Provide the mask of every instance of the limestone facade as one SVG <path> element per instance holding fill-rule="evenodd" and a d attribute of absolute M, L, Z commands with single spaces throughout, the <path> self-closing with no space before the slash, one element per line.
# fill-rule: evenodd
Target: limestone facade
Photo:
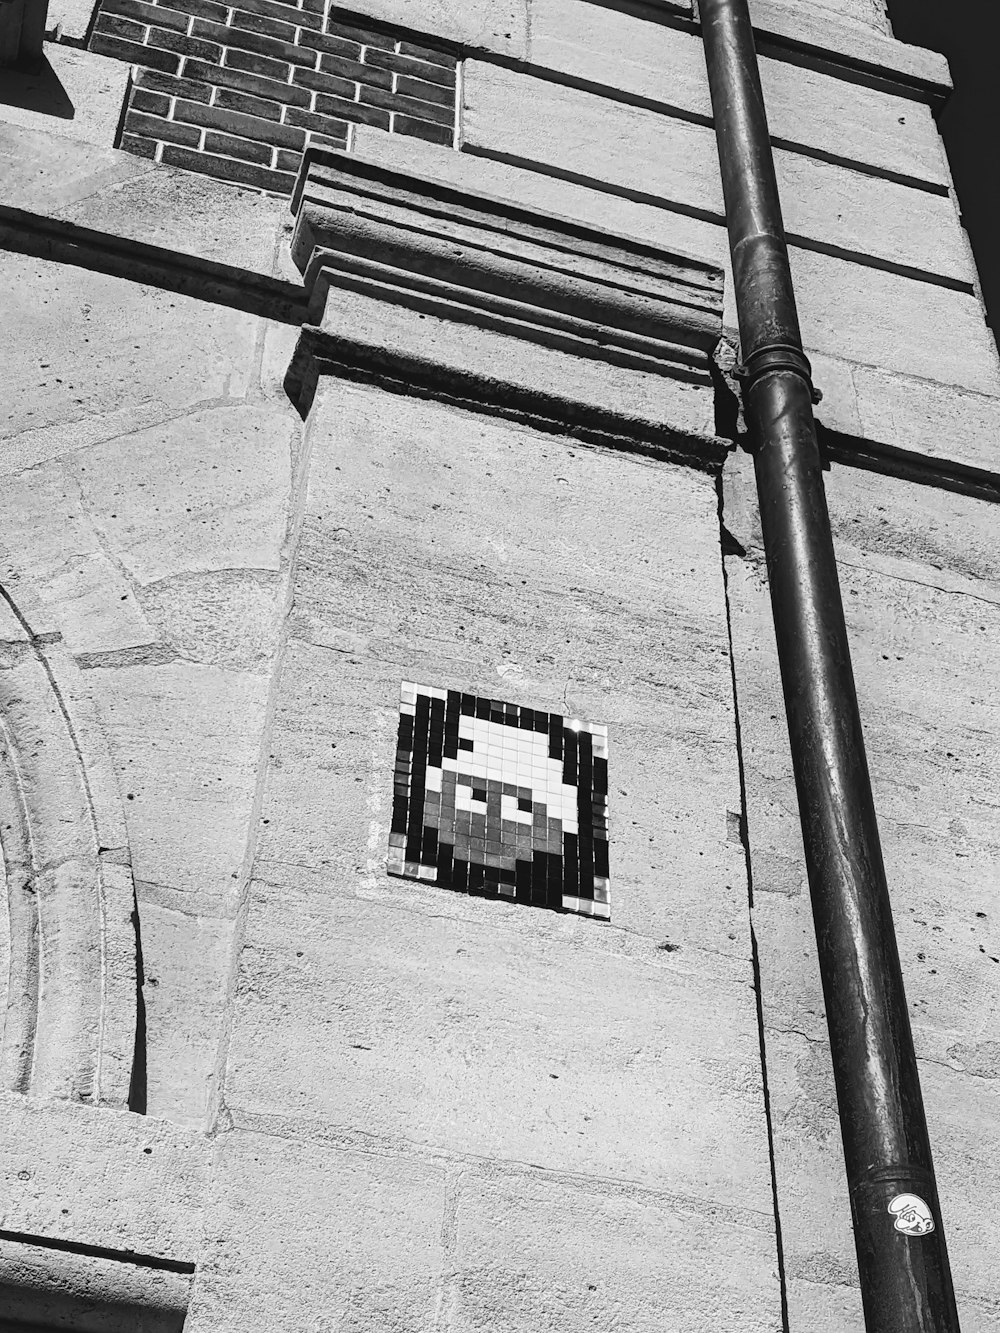
<path fill-rule="evenodd" d="M 837 1116 L 753 484 L 735 393 L 735 311 L 701 37 L 691 0 L 268 0 L 52 0 L 42 17 L 26 0 L 24 31 L 46 30 L 41 65 L 0 29 L 0 255 L 7 392 L 0 455 L 0 831 L 7 888 L 0 897 L 1 1327 L 171 1333 L 581 1333 L 768 1333 L 863 1329 Z M 933 116 L 950 87 L 942 58 L 894 40 L 880 0 L 751 0 L 804 336 L 818 385 L 827 485 L 900 946 L 964 1331 L 1000 1333 L 994 1210 L 1000 1164 L 1000 566 L 995 545 L 1000 366 Z M 607 725 L 611 916 L 607 922 L 387 874 L 402 681 Z"/>

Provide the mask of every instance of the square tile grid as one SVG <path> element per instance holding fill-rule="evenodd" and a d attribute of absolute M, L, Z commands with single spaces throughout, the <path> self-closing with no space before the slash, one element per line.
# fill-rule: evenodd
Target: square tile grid
<path fill-rule="evenodd" d="M 608 728 L 579 719 L 456 691 L 402 682 L 392 818 L 387 869 L 392 875 L 435 883 L 458 891 L 610 919 L 607 798 Z"/>

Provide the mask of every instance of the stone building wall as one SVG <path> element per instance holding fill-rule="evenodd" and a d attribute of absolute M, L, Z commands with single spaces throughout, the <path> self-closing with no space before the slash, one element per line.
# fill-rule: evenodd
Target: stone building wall
<path fill-rule="evenodd" d="M 0 832 L 7 883 L 0 904 L 3 1105 L 0 1326 L 200 1333 L 629 1329 L 630 1333 L 862 1329 L 846 1186 L 753 486 L 734 396 L 735 315 L 701 37 L 688 0 L 353 0 L 353 5 L 51 0 L 42 67 L 0 70 L 0 263 L 8 392 L 0 455 Z M 1000 573 L 994 551 L 1000 368 L 932 114 L 949 88 L 941 57 L 896 42 L 874 0 L 751 2 L 807 349 L 815 367 L 828 490 L 896 921 L 964 1330 L 1000 1331 L 991 1212 L 1000 1155 L 998 696 Z M 610 918 L 537 906 L 521 881 L 480 896 L 386 870 L 395 825 L 401 682 L 607 727 Z"/>

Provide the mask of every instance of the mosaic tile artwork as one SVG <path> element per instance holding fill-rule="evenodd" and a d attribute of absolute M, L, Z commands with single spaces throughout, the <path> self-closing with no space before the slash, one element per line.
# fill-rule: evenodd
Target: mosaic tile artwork
<path fill-rule="evenodd" d="M 610 918 L 607 805 L 607 727 L 461 692 L 404 682 L 402 686 L 388 868 L 390 874 L 434 883 L 460 891 L 603 918 Z"/>

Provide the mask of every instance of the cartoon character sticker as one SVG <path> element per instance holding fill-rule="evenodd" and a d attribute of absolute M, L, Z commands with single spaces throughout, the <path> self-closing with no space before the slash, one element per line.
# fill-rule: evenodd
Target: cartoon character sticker
<path fill-rule="evenodd" d="M 919 1237 L 929 1234 L 935 1230 L 935 1223 L 929 1207 L 924 1200 L 914 1194 L 904 1193 L 894 1197 L 888 1206 L 888 1212 L 895 1217 L 894 1229 L 907 1236 Z"/>

